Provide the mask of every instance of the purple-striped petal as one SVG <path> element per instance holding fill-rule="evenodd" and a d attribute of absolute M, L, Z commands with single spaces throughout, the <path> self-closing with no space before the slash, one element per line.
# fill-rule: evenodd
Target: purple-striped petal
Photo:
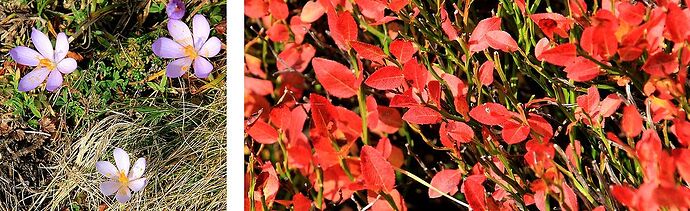
<path fill-rule="evenodd" d="M 194 73 L 197 77 L 202 78 L 207 78 L 210 73 L 213 69 L 213 65 L 206 59 L 202 57 L 197 57 L 194 61 Z"/>
<path fill-rule="evenodd" d="M 23 65 L 32 66 L 37 66 L 42 58 L 44 57 L 36 51 L 30 48 L 22 46 L 18 46 L 10 50 L 10 55 L 14 61 L 15 60 L 18 63 Z"/>
<path fill-rule="evenodd" d="M 129 154 L 128 156 L 127 152 L 120 148 L 115 148 L 113 153 L 114 155 L 115 162 L 117 167 L 120 172 L 124 172 L 125 175 L 127 175 L 129 171 L 130 165 Z"/>
<path fill-rule="evenodd" d="M 57 64 L 57 67 L 58 71 L 64 74 L 68 74 L 74 71 L 77 67 L 77 63 L 75 59 L 71 58 L 65 58 Z"/>
<path fill-rule="evenodd" d="M 102 193 L 107 196 L 109 195 L 113 195 L 115 193 L 121 188 L 121 184 L 119 182 L 113 181 L 108 181 L 101 183 L 99 188 Z"/>
<path fill-rule="evenodd" d="M 183 75 L 189 70 L 191 65 L 192 65 L 192 60 L 188 57 L 184 57 L 174 60 L 173 62 L 169 63 L 166 69 L 166 73 L 167 77 L 174 78 L 175 78 L 179 77 Z"/>
<path fill-rule="evenodd" d="M 208 38 L 210 33 L 210 27 L 208 22 L 204 16 L 199 14 L 198 14 L 193 17 L 193 22 L 192 24 L 193 30 L 194 46 L 196 50 L 199 50 L 204 44 Z"/>
<path fill-rule="evenodd" d="M 97 171 L 106 177 L 112 179 L 116 179 L 118 175 L 118 171 L 116 167 L 111 163 L 106 161 L 99 161 L 96 163 L 96 167 Z"/>
<path fill-rule="evenodd" d="M 132 190 L 132 191 L 137 192 L 141 190 L 145 187 L 147 180 L 146 178 L 140 178 L 135 180 L 129 181 L 128 187 Z"/>
<path fill-rule="evenodd" d="M 128 187 L 121 187 L 117 192 L 115 196 L 118 202 L 123 203 L 127 202 L 131 197 L 131 193 Z"/>
<path fill-rule="evenodd" d="M 45 68 L 37 68 L 32 71 L 23 77 L 21 79 L 18 85 L 18 89 L 20 92 L 24 92 L 29 91 L 34 89 L 43 83 L 46 79 L 50 71 Z"/>
<path fill-rule="evenodd" d="M 193 46 L 193 38 L 191 32 L 186 24 L 181 21 L 172 19 L 169 19 L 168 22 L 167 26 L 170 34 L 173 38 L 174 42 L 175 41 L 184 47 L 187 46 Z"/>
<path fill-rule="evenodd" d="M 47 35 L 40 31 L 34 28 L 32 30 L 31 39 L 35 47 L 41 54 L 45 58 L 52 59 L 50 60 L 54 59 L 54 53 L 53 46 L 50 40 Z"/>
<path fill-rule="evenodd" d="M 184 47 L 179 44 L 171 39 L 167 38 L 163 37 L 165 38 L 160 38 L 155 41 L 152 45 L 152 49 L 155 55 L 156 55 L 163 58 L 179 58 L 184 57 Z"/>
<path fill-rule="evenodd" d="M 128 177 L 131 180 L 137 179 L 141 177 L 142 177 L 145 169 L 146 164 L 146 160 L 143 158 L 139 158 L 134 164 L 131 169 L 129 174 Z"/>
<path fill-rule="evenodd" d="M 46 90 L 52 92 L 56 90 L 62 85 L 63 79 L 62 74 L 59 72 L 61 71 L 51 71 L 47 79 L 46 84 Z"/>
<path fill-rule="evenodd" d="M 204 57 L 212 57 L 217 55 L 221 49 L 221 45 L 222 45 L 221 41 L 217 38 L 215 37 L 211 37 L 202 47 L 199 51 L 198 54 Z"/>
<path fill-rule="evenodd" d="M 55 47 L 54 57 L 54 61 L 61 61 L 65 58 L 69 51 L 69 43 L 66 34 L 61 32 L 57 35 Z"/>

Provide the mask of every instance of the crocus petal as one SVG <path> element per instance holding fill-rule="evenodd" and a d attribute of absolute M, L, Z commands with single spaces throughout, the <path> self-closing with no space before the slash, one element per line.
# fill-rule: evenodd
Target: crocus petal
<path fill-rule="evenodd" d="M 213 65 L 206 59 L 202 57 L 199 57 L 194 60 L 194 73 L 197 77 L 202 78 L 207 78 L 210 73 L 213 69 Z"/>
<path fill-rule="evenodd" d="M 166 69 L 166 75 L 171 78 L 175 78 L 179 77 L 183 75 L 189 70 L 191 65 L 192 65 L 192 60 L 188 57 L 184 57 L 173 61 L 173 62 L 169 63 Z"/>
<path fill-rule="evenodd" d="M 121 187 L 117 192 L 115 196 L 118 202 L 123 203 L 127 202 L 131 197 L 131 193 L 128 187 Z"/>
<path fill-rule="evenodd" d="M 184 47 L 179 44 L 171 39 L 167 38 L 158 38 L 152 45 L 152 49 L 155 55 L 156 55 L 163 58 L 179 58 L 184 57 Z"/>
<path fill-rule="evenodd" d="M 171 19 L 169 19 L 168 22 L 167 26 L 170 34 L 176 42 L 183 46 L 193 46 L 193 38 L 191 32 L 186 24 L 185 25 L 182 21 Z"/>
<path fill-rule="evenodd" d="M 100 184 L 100 190 L 104 195 L 109 196 L 107 195 L 112 195 L 116 192 L 121 188 L 121 184 L 115 181 L 107 181 Z"/>
<path fill-rule="evenodd" d="M 66 58 L 64 59 L 58 63 L 57 67 L 58 71 L 59 71 L 64 74 L 68 74 L 74 71 L 77 67 L 77 63 L 75 59 L 71 58 Z"/>
<path fill-rule="evenodd" d="M 179 20 L 184 16 L 186 8 L 185 7 L 185 3 L 180 0 L 170 0 L 166 6 L 166 12 L 169 18 L 172 19 Z"/>
<path fill-rule="evenodd" d="M 140 178 L 143 174 L 145 169 L 146 163 L 145 159 L 143 158 L 139 158 L 133 165 L 129 175 L 128 176 L 129 179 L 132 180 Z"/>
<path fill-rule="evenodd" d="M 57 35 L 55 47 L 54 57 L 54 61 L 61 61 L 65 58 L 69 51 L 69 43 L 66 34 L 61 32 Z"/>
<path fill-rule="evenodd" d="M 212 57 L 217 55 L 221 49 L 221 42 L 218 38 L 214 37 L 212 37 L 202 46 L 198 53 L 200 55 L 204 57 Z"/>
<path fill-rule="evenodd" d="M 103 175 L 108 178 L 117 178 L 118 169 L 111 163 L 106 161 L 99 161 L 96 163 L 96 167 L 97 171 Z"/>
<path fill-rule="evenodd" d="M 140 178 L 135 180 L 129 181 L 128 186 L 132 191 L 137 192 L 141 190 L 145 187 L 147 180 L 146 178 Z"/>
<path fill-rule="evenodd" d="M 45 58 L 51 59 L 51 61 L 54 57 L 54 55 L 53 46 L 47 35 L 40 31 L 34 28 L 32 30 L 31 39 L 35 47 L 41 54 Z"/>
<path fill-rule="evenodd" d="M 18 91 L 23 92 L 29 91 L 34 89 L 43 83 L 47 77 L 50 72 L 50 71 L 45 68 L 37 68 L 32 71 L 23 77 L 21 79 L 18 86 Z"/>
<path fill-rule="evenodd" d="M 63 80 L 62 73 L 61 75 L 60 71 L 50 71 L 50 73 L 47 79 L 46 84 L 46 90 L 52 92 L 56 90 L 62 85 Z"/>
<path fill-rule="evenodd" d="M 127 175 L 129 171 L 130 165 L 129 155 L 123 149 L 119 148 L 115 148 L 114 152 L 113 152 L 116 165 L 119 171 L 124 172 L 125 175 Z"/>
<path fill-rule="evenodd" d="M 19 46 L 14 48 L 9 51 L 11 57 L 18 63 L 23 65 L 32 66 L 37 66 L 42 58 L 44 57 L 36 51 L 30 48 L 22 46 Z"/>
<path fill-rule="evenodd" d="M 208 22 L 204 16 L 199 14 L 198 14 L 193 17 L 193 24 L 192 22 L 193 31 L 194 45 L 196 50 L 199 50 L 204 43 L 205 43 L 209 36 L 210 32 L 210 27 Z"/>

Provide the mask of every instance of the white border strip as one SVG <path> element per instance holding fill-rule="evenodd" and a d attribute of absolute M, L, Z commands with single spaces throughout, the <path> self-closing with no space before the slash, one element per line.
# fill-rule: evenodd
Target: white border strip
<path fill-rule="evenodd" d="M 226 143 L 227 153 L 227 210 L 244 210 L 244 169 L 243 165 L 244 159 L 243 151 L 244 117 L 244 76 L 243 72 L 244 66 L 244 8 L 243 1 L 233 0 L 229 0 L 227 6 L 227 51 L 228 59 L 226 83 L 227 83 L 227 139 Z"/>

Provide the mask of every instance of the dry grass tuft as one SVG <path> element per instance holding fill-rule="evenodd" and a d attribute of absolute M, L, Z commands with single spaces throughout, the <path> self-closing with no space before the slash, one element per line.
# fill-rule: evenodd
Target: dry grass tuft
<path fill-rule="evenodd" d="M 146 123 L 146 116 L 139 113 L 132 116 L 142 116 L 134 119 L 119 113 L 112 112 L 83 132 L 75 132 L 85 134 L 74 142 L 58 148 L 65 150 L 60 152 L 52 152 L 57 165 L 47 167 L 53 180 L 39 192 L 28 197 L 34 202 L 27 208 L 31 210 L 45 208 L 53 210 L 77 206 L 90 210 L 104 205 L 114 210 L 216 210 L 224 208 L 226 196 L 225 187 L 225 108 L 224 92 L 216 94 L 214 102 L 206 106 L 199 106 L 188 103 L 180 103 L 171 107 L 174 118 L 164 126 L 149 127 Z M 148 160 L 145 176 L 150 180 L 144 191 L 134 194 L 132 199 L 126 204 L 119 204 L 111 196 L 107 197 L 100 193 L 98 185 L 106 179 L 95 170 L 95 163 L 101 159 L 113 162 L 112 151 L 114 147 L 120 147 L 129 152 L 132 160 L 143 156 Z"/>

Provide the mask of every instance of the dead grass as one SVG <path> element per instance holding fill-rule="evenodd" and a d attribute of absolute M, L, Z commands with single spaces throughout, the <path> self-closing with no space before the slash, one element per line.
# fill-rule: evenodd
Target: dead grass
<path fill-rule="evenodd" d="M 179 115 L 162 127 L 150 127 L 141 123 L 143 119 L 132 119 L 128 116 L 113 112 L 86 130 L 83 136 L 76 141 L 63 147 L 64 151 L 54 152 L 57 165 L 48 167 L 53 179 L 43 190 L 31 196 L 34 200 L 29 209 L 33 210 L 43 207 L 53 210 L 62 209 L 67 205 L 76 205 L 89 210 L 104 204 L 115 210 L 216 210 L 225 207 L 225 116 L 225 102 L 224 91 L 216 96 L 217 101 L 201 107 L 186 103 L 180 103 L 180 108 L 173 112 Z M 125 149 L 133 157 L 144 157 L 148 160 L 145 176 L 150 180 L 144 191 L 134 194 L 132 199 L 126 204 L 116 203 L 112 196 L 106 197 L 99 192 L 98 185 L 105 180 L 95 169 L 95 163 L 100 160 L 112 161 L 112 149 L 116 146 Z M 182 135 L 175 137 L 168 137 L 170 133 Z"/>

